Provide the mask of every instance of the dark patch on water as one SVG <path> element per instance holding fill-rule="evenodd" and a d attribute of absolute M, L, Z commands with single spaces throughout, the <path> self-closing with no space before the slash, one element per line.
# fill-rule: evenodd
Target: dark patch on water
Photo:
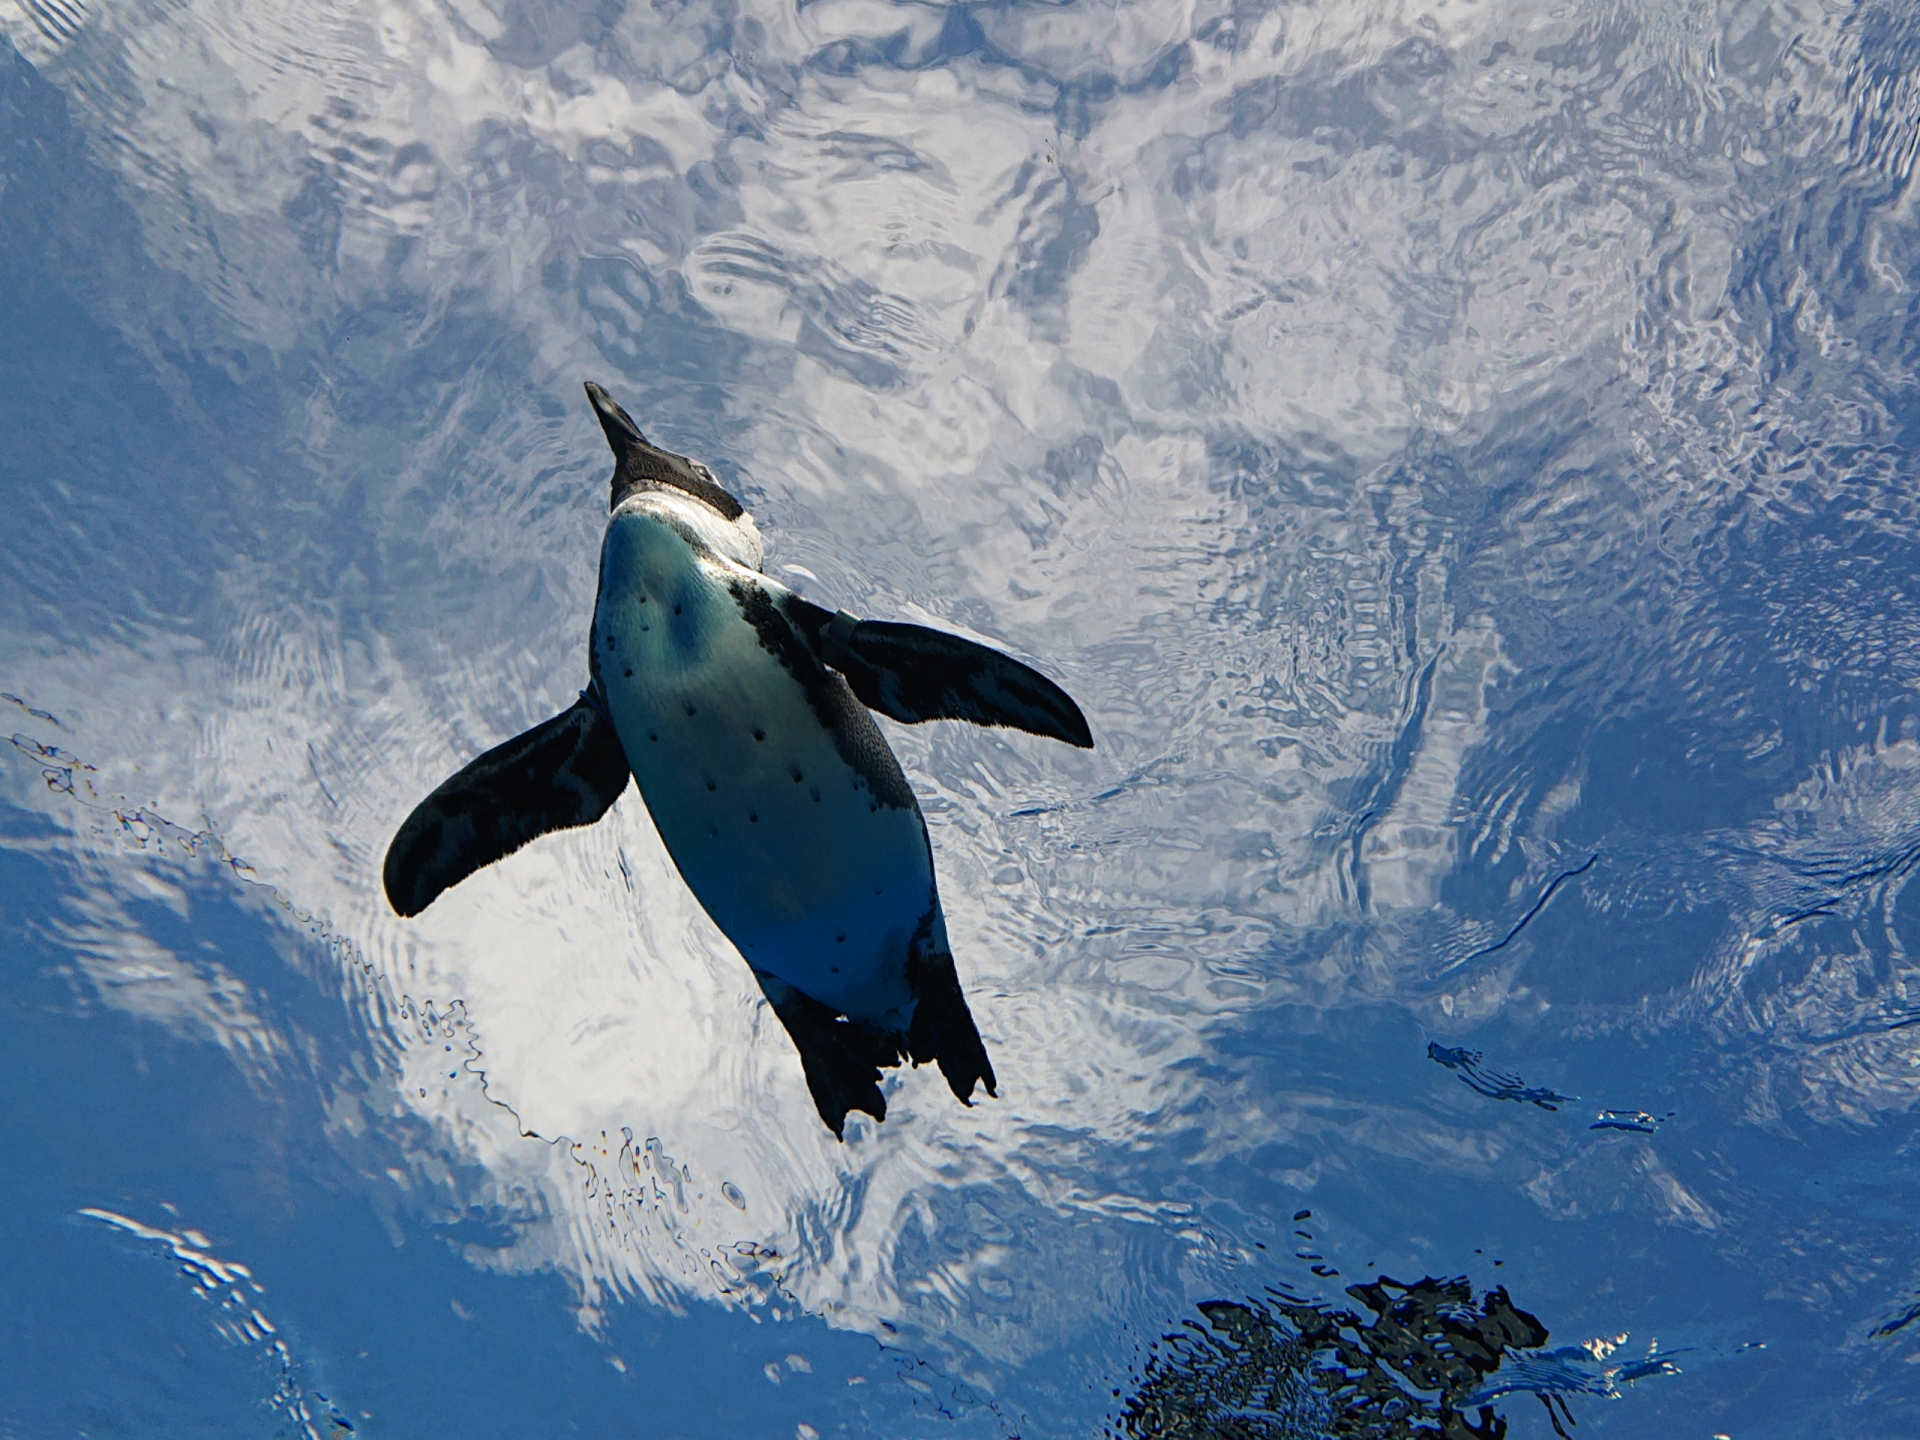
<path fill-rule="evenodd" d="M 1869 1338 L 1874 1339 L 1886 1338 L 1912 1325 L 1916 1320 L 1920 1320 L 1920 1299 L 1916 1299 L 1898 1314 L 1879 1325 L 1869 1333 Z"/>
<path fill-rule="evenodd" d="M 1384 1277 L 1346 1290 L 1370 1315 L 1270 1289 L 1246 1302 L 1211 1300 L 1197 1306 L 1207 1324 L 1191 1321 L 1155 1346 L 1109 1433 L 1120 1440 L 1278 1440 L 1336 1437 L 1340 1440 L 1495 1440 L 1508 1432 L 1507 1420 L 1477 1398 L 1513 1351 L 1536 1351 L 1550 1338 L 1546 1325 L 1514 1305 L 1503 1286 L 1488 1291 L 1476 1301 L 1469 1280 L 1425 1278 L 1407 1285 Z"/>
<path fill-rule="evenodd" d="M 0 700 L 9 703 L 31 717 L 51 723 L 63 729 L 66 728 L 53 713 L 32 706 L 19 696 L 5 692 L 0 692 Z"/>
<path fill-rule="evenodd" d="M 1556 1111 L 1561 1104 L 1579 1097 L 1557 1093 L 1548 1087 L 1527 1087 L 1522 1077 L 1493 1069 L 1485 1065 L 1483 1052 L 1466 1048 L 1449 1048 L 1430 1041 L 1428 1048 L 1428 1058 L 1457 1073 L 1458 1078 L 1477 1093 L 1495 1100 L 1510 1100 L 1530 1103 L 1549 1111 Z"/>
<path fill-rule="evenodd" d="M 1582 865 L 1561 872 L 1547 883 L 1531 907 L 1516 921 L 1499 941 L 1475 950 L 1446 966 L 1447 971 L 1505 949 L 1546 908 L 1562 885 L 1590 870 L 1598 861 L 1599 853 L 1595 852 Z"/>
<path fill-rule="evenodd" d="M 1673 1118 L 1674 1111 L 1661 1116 L 1655 1116 L 1643 1111 L 1606 1109 L 1599 1112 L 1595 1122 L 1588 1127 L 1592 1130 L 1623 1130 L 1637 1133 L 1652 1134 L 1669 1119 Z"/>

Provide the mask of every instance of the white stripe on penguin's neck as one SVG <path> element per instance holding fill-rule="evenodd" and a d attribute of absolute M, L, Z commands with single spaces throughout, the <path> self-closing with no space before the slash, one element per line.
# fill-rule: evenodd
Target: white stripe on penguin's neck
<path fill-rule="evenodd" d="M 612 514 L 645 513 L 657 516 L 682 533 L 691 542 L 759 573 L 764 561 L 764 546 L 751 515 L 743 511 L 738 518 L 729 522 L 708 504 L 669 487 L 661 486 L 640 490 L 624 499 Z"/>

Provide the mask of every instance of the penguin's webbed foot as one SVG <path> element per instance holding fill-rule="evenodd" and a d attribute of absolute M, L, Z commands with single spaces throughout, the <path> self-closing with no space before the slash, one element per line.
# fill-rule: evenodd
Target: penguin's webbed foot
<path fill-rule="evenodd" d="M 879 1087 L 881 1066 L 891 1067 L 900 1063 L 896 1047 L 864 1026 L 831 1014 L 824 1005 L 818 1007 L 827 1017 L 823 1033 L 799 1048 L 807 1084 L 821 1118 L 842 1142 L 847 1113 L 855 1110 L 868 1114 L 877 1122 L 885 1120 L 887 1104 Z"/>
<path fill-rule="evenodd" d="M 896 1066 L 900 1059 L 897 1043 L 873 1028 L 845 1018 L 776 977 L 756 970 L 757 980 L 798 1049 L 810 1093 L 822 1119 L 842 1142 L 847 1113 L 857 1110 L 883 1122 L 887 1106 L 879 1087 L 881 1068 Z"/>
<path fill-rule="evenodd" d="M 908 979 L 916 1001 L 907 1039 L 907 1047 L 915 1066 L 934 1060 L 956 1097 L 970 1106 L 976 1084 L 983 1084 L 989 1096 L 997 1098 L 997 1080 L 963 993 L 952 956 L 943 950 L 917 951 L 908 960 Z"/>
<path fill-rule="evenodd" d="M 801 1053 L 809 1089 L 819 1114 L 838 1139 L 844 1142 L 844 1130 L 847 1113 L 855 1110 L 868 1114 L 877 1122 L 886 1119 L 886 1103 L 879 1086 L 881 1075 L 877 1065 L 865 1063 L 845 1049 Z M 841 1028 L 849 1028 L 846 1021 L 835 1021 Z"/>

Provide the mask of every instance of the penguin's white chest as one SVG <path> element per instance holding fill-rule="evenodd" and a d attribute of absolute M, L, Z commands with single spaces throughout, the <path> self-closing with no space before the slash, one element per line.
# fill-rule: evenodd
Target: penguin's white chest
<path fill-rule="evenodd" d="M 773 974 L 838 1011 L 900 1027 L 910 1000 L 904 965 L 909 943 L 934 910 L 934 884 L 924 823 L 910 796 L 881 797 L 809 698 L 805 682 L 752 623 L 737 591 L 760 578 L 696 545 L 670 519 L 643 509 L 618 512 L 605 535 L 592 640 L 595 669 L 634 775 L 663 841 L 695 897 L 753 967 Z"/>

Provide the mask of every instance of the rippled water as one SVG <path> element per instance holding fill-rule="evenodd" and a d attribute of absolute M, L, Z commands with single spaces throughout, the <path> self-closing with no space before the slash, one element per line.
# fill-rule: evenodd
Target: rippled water
<path fill-rule="evenodd" d="M 1420 1388 L 1419 1344 L 1380 1341 L 1425 1414 L 1494 1415 L 1519 1435 L 1905 1436 L 1918 1429 L 1920 950 L 1920 228 L 1920 10 L 1867 4 L 807 4 L 0 0 L 0 683 L 5 689 L 0 1170 L 0 1433 L 783 1435 L 1406 1434 L 1316 1372 L 1312 1335 L 1385 1336 L 1366 1297 L 1419 1296 L 1433 1327 L 1523 1312 L 1486 1367 Z M 927 1071 L 889 1080 L 889 1119 L 833 1142 L 749 973 L 681 886 L 635 795 L 598 827 L 547 839 L 401 922 L 377 886 L 386 840 L 419 796 L 472 754 L 565 706 L 581 683 L 609 457 L 578 387 L 601 379 L 662 443 L 704 458 L 756 513 L 774 575 L 821 603 L 965 631 L 1032 659 L 1080 699 L 1095 751 L 947 724 L 887 731 L 926 809 L 959 967 L 1003 1085 L 967 1110 Z"/>

